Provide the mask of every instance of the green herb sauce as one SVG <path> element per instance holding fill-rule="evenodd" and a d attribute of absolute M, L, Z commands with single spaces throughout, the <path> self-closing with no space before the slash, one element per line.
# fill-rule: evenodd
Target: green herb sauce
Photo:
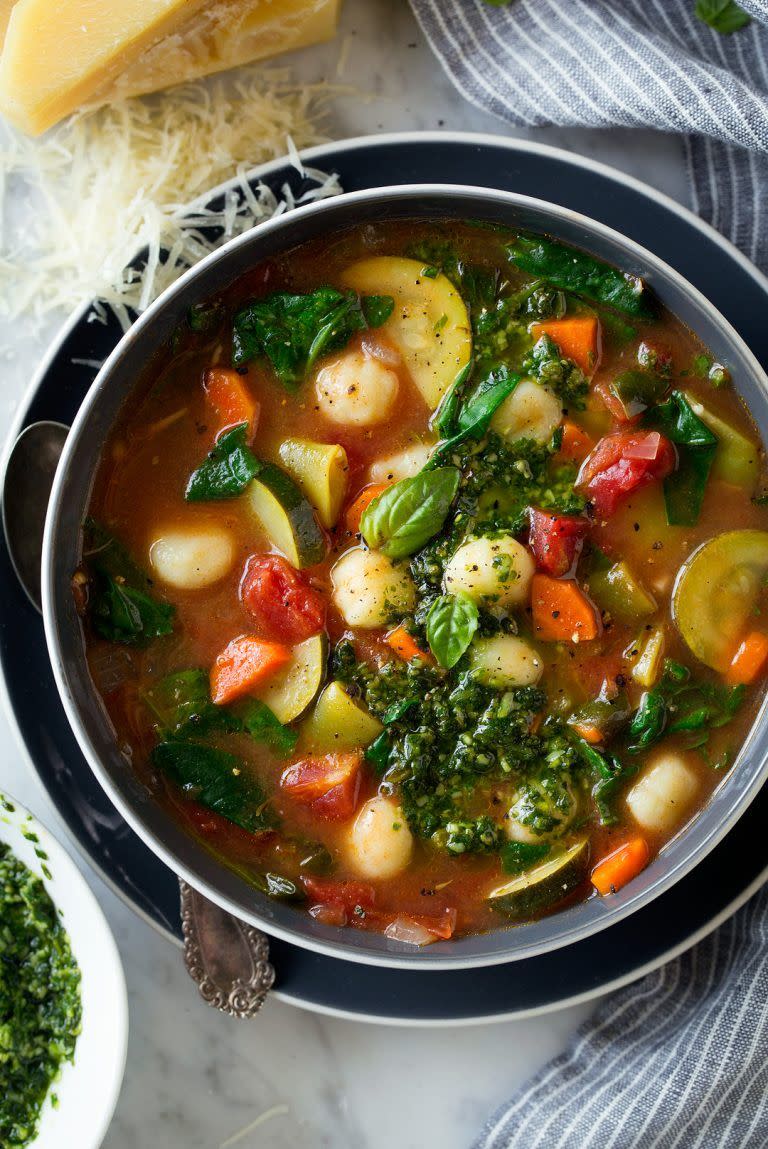
<path fill-rule="evenodd" d="M 69 939 L 43 883 L 13 854 L 8 845 L 0 843 L 0 1145 L 7 1149 L 29 1145 L 36 1135 L 41 1107 L 64 1062 L 72 1061 L 81 1023 L 80 972 L 71 950 Z"/>

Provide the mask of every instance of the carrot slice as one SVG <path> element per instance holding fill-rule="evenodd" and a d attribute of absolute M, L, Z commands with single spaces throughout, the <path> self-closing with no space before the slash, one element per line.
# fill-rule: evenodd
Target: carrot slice
<path fill-rule="evenodd" d="M 399 626 L 387 635 L 385 641 L 398 656 L 407 662 L 415 658 L 420 658 L 424 663 L 434 664 L 434 659 L 431 654 L 422 650 L 409 633 L 403 626 Z"/>
<path fill-rule="evenodd" d="M 565 641 L 580 642 L 595 639 L 601 632 L 601 623 L 596 609 L 574 580 L 563 580 L 536 573 L 532 580 L 532 612 L 535 637 L 545 641 Z"/>
<path fill-rule="evenodd" d="M 579 366 L 585 374 L 590 375 L 595 371 L 599 357 L 599 323 L 596 316 L 584 315 L 550 320 L 533 324 L 531 328 L 531 333 L 535 341 L 543 334 L 547 334 L 557 345 L 565 357 L 569 358 Z"/>
<path fill-rule="evenodd" d="M 363 488 L 346 510 L 345 521 L 347 529 L 350 533 L 355 534 L 359 532 L 362 515 L 370 503 L 387 489 L 388 484 L 372 484 Z"/>
<path fill-rule="evenodd" d="M 251 692 L 286 665 L 291 657 L 291 649 L 287 646 L 248 635 L 242 635 L 232 640 L 217 658 L 210 674 L 211 697 L 214 703 L 223 705 Z"/>
<path fill-rule="evenodd" d="M 252 397 L 240 375 L 234 370 L 222 368 L 212 368 L 203 373 L 203 387 L 208 401 L 223 421 L 220 430 L 225 430 L 246 422 L 249 441 L 256 431 L 260 409 L 258 402 Z"/>
<path fill-rule="evenodd" d="M 594 869 L 591 876 L 592 883 L 601 895 L 618 891 L 644 869 L 649 860 L 650 852 L 646 841 L 641 835 L 631 839 L 599 863 Z"/>
<path fill-rule="evenodd" d="M 589 743 L 594 745 L 603 742 L 603 735 L 600 729 L 596 726 L 585 723 L 574 723 L 571 728 L 582 738 Z"/>
<path fill-rule="evenodd" d="M 571 420 L 566 419 L 563 424 L 562 438 L 559 453 L 560 457 L 568 461 L 577 462 L 583 461 L 595 446 L 595 442 L 590 435 Z"/>
<path fill-rule="evenodd" d="M 728 683 L 732 685 L 747 684 L 752 683 L 765 667 L 768 660 L 768 635 L 761 632 L 756 631 L 748 634 L 739 647 L 725 676 Z"/>

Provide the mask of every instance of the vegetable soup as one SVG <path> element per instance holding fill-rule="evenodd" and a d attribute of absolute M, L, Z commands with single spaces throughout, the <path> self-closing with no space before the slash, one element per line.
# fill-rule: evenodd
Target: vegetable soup
<path fill-rule="evenodd" d="M 535 918 L 578 900 L 610 896 L 634 878 L 707 801 L 742 745 L 762 698 L 768 655 L 768 526 L 760 440 L 727 372 L 637 278 L 547 238 L 468 223 L 414 220 L 363 226 L 314 241 L 256 268 L 218 298 L 201 302 L 148 368 L 104 446 L 73 586 L 83 618 L 90 669 L 130 767 L 189 834 L 258 889 L 329 925 L 377 931 L 414 946 Z"/>

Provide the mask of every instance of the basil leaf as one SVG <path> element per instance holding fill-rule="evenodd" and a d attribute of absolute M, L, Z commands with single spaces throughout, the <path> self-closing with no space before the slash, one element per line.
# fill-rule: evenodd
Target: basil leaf
<path fill-rule="evenodd" d="M 223 751 L 194 742 L 167 741 L 155 746 L 151 756 L 153 765 L 184 791 L 185 795 L 251 833 L 258 833 L 275 827 L 275 818 L 267 809 L 267 797 L 261 786 L 247 771 L 239 758 Z"/>
<path fill-rule="evenodd" d="M 292 728 L 283 724 L 266 704 L 256 699 L 250 699 L 239 710 L 239 717 L 245 729 L 255 741 L 264 743 L 282 754 L 290 754 L 295 748 L 298 741 L 298 732 Z"/>
<path fill-rule="evenodd" d="M 390 487 L 370 503 L 361 517 L 360 532 L 370 548 L 380 550 L 391 559 L 400 559 L 416 552 L 442 528 L 459 485 L 460 473 L 456 467 L 440 467 L 433 470 L 424 470 L 412 478 L 402 480 Z"/>
<path fill-rule="evenodd" d="M 537 843 L 510 841 L 503 846 L 500 852 L 501 865 L 504 872 L 512 875 L 521 873 L 529 869 L 538 862 L 543 860 L 550 852 L 551 846 L 545 842 Z"/>
<path fill-rule="evenodd" d="M 426 621 L 426 635 L 431 650 L 440 665 L 449 670 L 458 662 L 469 646 L 477 628 L 479 615 L 477 605 L 465 594 L 461 592 L 455 595 L 444 595 L 436 599 L 429 611 Z"/>
<path fill-rule="evenodd" d="M 476 387 L 461 406 L 457 419 L 457 433 L 463 433 L 465 437 L 480 439 L 487 429 L 496 410 L 514 390 L 521 377 L 503 366 L 488 373 L 486 377 L 480 380 Z"/>
<path fill-rule="evenodd" d="M 698 18 L 716 31 L 724 35 L 728 35 L 745 27 L 751 22 L 751 16 L 734 0 L 697 0 L 695 7 L 695 13 Z"/>
<path fill-rule="evenodd" d="M 89 599 L 89 616 L 96 632 L 109 641 L 130 645 L 142 645 L 155 638 L 172 633 L 175 610 L 172 605 L 154 598 L 151 592 L 152 582 L 115 537 L 95 520 L 89 518 L 84 525 L 84 559 L 92 577 L 92 592 Z"/>
<path fill-rule="evenodd" d="M 664 493 L 668 524 L 685 526 L 694 525 L 698 519 L 712 463 L 718 444 L 718 438 L 694 412 L 683 392 L 673 391 L 668 401 L 649 409 L 643 423 L 665 434 L 677 446 L 678 468 L 664 480 Z"/>

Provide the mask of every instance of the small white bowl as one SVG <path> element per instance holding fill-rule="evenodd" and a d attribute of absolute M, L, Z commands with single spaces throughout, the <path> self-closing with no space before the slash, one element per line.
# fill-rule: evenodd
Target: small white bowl
<path fill-rule="evenodd" d="M 128 1015 L 126 986 L 119 954 L 107 921 L 82 875 L 56 839 L 12 795 L 0 792 L 0 842 L 7 843 L 18 858 L 42 880 L 58 911 L 70 938 L 71 948 L 81 970 L 82 1032 L 78 1038 L 73 1063 L 64 1064 L 60 1078 L 54 1082 L 42 1110 L 38 1133 L 29 1149 L 98 1149 L 106 1133 L 121 1088 L 127 1051 Z M 57 1108 L 51 1104 L 51 1093 L 58 1098 Z M 43 872 L 43 865 L 50 873 L 50 878 Z M 43 860 L 35 851 L 47 855 Z"/>

